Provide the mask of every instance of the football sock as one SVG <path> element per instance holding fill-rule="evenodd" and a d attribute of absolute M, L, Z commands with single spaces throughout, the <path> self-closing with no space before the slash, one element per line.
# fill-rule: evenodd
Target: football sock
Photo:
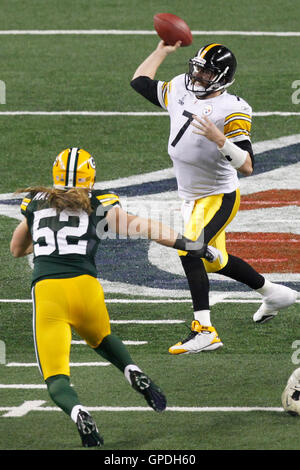
<path fill-rule="evenodd" d="M 71 413 L 71 418 L 76 424 L 77 420 L 78 414 L 80 411 L 84 411 L 89 414 L 89 413 L 86 408 L 81 405 L 77 405 L 73 407 Z"/>
<path fill-rule="evenodd" d="M 262 288 L 257 289 L 257 292 L 261 294 L 263 296 L 267 296 L 273 293 L 274 292 L 274 288 L 276 285 L 274 286 L 274 284 L 266 279 L 265 278 L 265 282 Z"/>
<path fill-rule="evenodd" d="M 201 325 L 206 326 L 213 326 L 211 325 L 210 314 L 210 310 L 200 310 L 202 311 L 198 311 L 194 312 L 194 316 L 195 320 L 198 320 Z"/>
<path fill-rule="evenodd" d="M 209 310 L 209 282 L 208 278 L 203 262 L 200 258 L 194 258 L 190 256 L 180 256 L 180 259 L 187 278 L 192 299 L 194 311 Z"/>
<path fill-rule="evenodd" d="M 119 370 L 123 372 L 126 366 L 134 363 L 130 355 L 122 341 L 116 336 L 111 334 L 106 336 L 98 347 L 94 349 L 96 353 L 100 355 L 116 366 Z"/>
<path fill-rule="evenodd" d="M 77 394 L 70 384 L 70 378 L 66 375 L 60 374 L 58 375 L 52 376 L 46 379 L 45 383 L 46 382 L 49 394 L 54 403 L 66 413 L 70 416 L 73 408 L 75 406 L 80 404 Z"/>
<path fill-rule="evenodd" d="M 262 288 L 265 282 L 265 278 L 260 274 L 250 265 L 242 259 L 229 254 L 228 257 L 228 262 L 225 267 L 218 271 L 217 273 L 233 279 L 247 285 L 249 287 L 256 290 Z"/>
<path fill-rule="evenodd" d="M 141 372 L 142 372 L 140 368 L 134 364 L 130 364 L 125 367 L 124 372 L 125 377 L 131 385 L 132 385 L 130 377 L 130 371 L 134 371 L 135 370 Z"/>

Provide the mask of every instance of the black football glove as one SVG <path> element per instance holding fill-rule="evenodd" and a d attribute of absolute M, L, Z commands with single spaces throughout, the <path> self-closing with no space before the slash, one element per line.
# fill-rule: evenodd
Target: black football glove
<path fill-rule="evenodd" d="M 221 264 L 223 263 L 223 256 L 220 250 L 214 247 L 198 241 L 193 241 L 183 236 L 179 235 L 174 245 L 174 248 L 183 251 L 187 251 L 188 255 L 193 257 L 197 257 L 206 259 L 207 261 L 211 263 L 219 259 Z"/>

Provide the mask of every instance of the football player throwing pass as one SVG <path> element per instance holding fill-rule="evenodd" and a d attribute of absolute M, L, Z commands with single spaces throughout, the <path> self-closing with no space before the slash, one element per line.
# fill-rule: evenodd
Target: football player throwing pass
<path fill-rule="evenodd" d="M 240 198 L 238 172 L 246 176 L 252 175 L 254 158 L 250 137 L 252 110 L 250 106 L 244 99 L 228 93 L 227 89 L 233 83 L 237 64 L 234 54 L 224 45 L 216 43 L 208 44 L 200 48 L 194 57 L 190 59 L 188 72 L 179 75 L 168 81 L 155 79 L 157 70 L 169 54 L 174 53 L 180 46 L 180 40 L 173 46 L 167 45 L 161 40 L 157 47 L 136 70 L 130 85 L 139 93 L 152 103 L 166 110 L 170 118 L 170 132 L 168 144 L 168 152 L 172 161 L 178 187 L 178 193 L 182 201 L 182 213 L 185 224 L 185 237 L 196 241 L 202 233 L 204 243 L 215 247 L 222 254 L 212 264 L 203 259 L 189 257 L 184 250 L 179 250 L 180 259 L 189 284 L 193 304 L 194 316 L 190 333 L 187 338 L 170 347 L 169 352 L 174 355 L 214 350 L 222 347 L 222 342 L 211 322 L 209 299 L 209 283 L 208 274 L 213 272 L 226 276 L 242 283 L 261 294 L 263 303 L 253 317 L 254 322 L 262 323 L 273 318 L 280 309 L 290 306 L 296 301 L 297 292 L 287 287 L 270 282 L 243 260 L 227 252 L 226 248 L 225 229 L 239 210 Z"/>

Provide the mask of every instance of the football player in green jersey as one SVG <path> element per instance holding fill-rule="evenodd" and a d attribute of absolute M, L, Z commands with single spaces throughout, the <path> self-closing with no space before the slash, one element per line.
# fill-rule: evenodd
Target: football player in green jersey
<path fill-rule="evenodd" d="M 121 340 L 111 333 L 110 322 L 104 298 L 103 290 L 98 280 L 94 259 L 103 231 L 107 229 L 126 236 L 134 235 L 132 227 L 139 227 L 139 234 L 166 246 L 188 251 L 191 256 L 200 256 L 212 262 L 220 255 L 217 250 L 199 242 L 192 242 L 160 222 L 129 214 L 121 208 L 118 196 L 112 192 L 93 189 L 96 171 L 93 157 L 85 150 L 74 147 L 62 151 L 57 157 L 53 166 L 53 188 L 42 187 L 26 188 L 27 194 L 21 203 L 21 211 L 25 218 L 14 231 L 10 245 L 11 254 L 16 258 L 34 252 L 34 265 L 32 283 L 34 341 L 37 360 L 42 375 L 46 383 L 50 397 L 76 424 L 84 447 L 102 446 L 103 440 L 92 417 L 80 401 L 74 388 L 70 386 L 70 371 L 69 360 L 71 340 L 71 329 L 75 330 L 95 352 L 105 358 L 122 371 L 132 387 L 143 395 L 150 407 L 159 413 L 166 408 L 166 399 L 162 391 L 135 363 Z"/>

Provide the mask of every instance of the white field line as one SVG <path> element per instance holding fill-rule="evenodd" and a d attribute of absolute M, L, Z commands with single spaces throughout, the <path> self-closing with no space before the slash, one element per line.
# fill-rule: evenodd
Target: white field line
<path fill-rule="evenodd" d="M 126 345 L 141 345 L 148 344 L 148 342 L 146 341 L 136 341 L 126 340 L 122 340 L 122 342 Z M 76 345 L 87 345 L 87 343 L 83 340 L 73 340 L 72 339 L 71 344 Z"/>
<path fill-rule="evenodd" d="M 148 341 L 140 341 L 126 340 L 121 341 L 126 345 L 143 345 L 148 344 Z"/>
<path fill-rule="evenodd" d="M 165 411 L 186 412 L 238 412 L 261 411 L 269 411 L 284 412 L 283 408 L 277 407 L 180 407 L 174 406 L 176 407 L 167 407 Z M 101 406 L 99 407 L 87 407 L 88 411 L 143 411 L 154 411 L 148 407 L 133 407 L 135 406 L 127 407 L 117 407 Z M 42 411 L 62 411 L 57 407 L 45 407 L 39 409 Z"/>
<path fill-rule="evenodd" d="M 70 110 L 64 111 L 32 111 L 21 110 L 17 111 L 4 111 L 0 112 L 0 115 L 9 116 L 22 116 L 26 115 L 31 116 L 161 116 L 166 116 L 169 114 L 165 112 L 131 112 L 109 111 L 68 111 Z"/>
<path fill-rule="evenodd" d="M 184 322 L 184 320 L 176 320 L 169 319 L 165 320 L 110 320 L 110 323 L 113 324 L 179 324 Z"/>
<path fill-rule="evenodd" d="M 192 301 L 189 299 L 158 299 L 154 300 L 144 299 L 106 299 L 106 303 L 134 304 L 135 303 L 145 304 L 152 303 L 157 304 L 180 303 L 189 303 Z M 129 323 L 179 323 L 184 320 L 174 320 L 168 319 L 170 320 L 110 320 L 110 322 L 115 324 L 122 323 L 120 324 Z M 216 301 L 215 304 L 220 303 L 261 303 L 261 298 L 251 299 L 247 299 L 233 298 L 231 299 L 221 299 Z M 0 303 L 32 303 L 32 300 L 28 299 L 0 299 Z M 295 302 L 300 304 L 300 298 Z"/>
<path fill-rule="evenodd" d="M 22 404 L 20 406 L 14 407 L 4 407 L 3 410 L 7 412 L 2 416 L 5 417 L 21 417 L 27 415 L 28 412 L 33 410 L 40 409 L 40 406 L 44 404 L 46 400 L 34 400 L 32 401 L 26 401 Z"/>
<path fill-rule="evenodd" d="M 140 116 L 168 116 L 168 113 L 164 112 L 132 112 L 110 111 L 44 111 L 32 111 L 21 110 L 17 111 L 1 111 L 0 116 L 89 116 L 93 117 L 98 116 Z M 300 116 L 300 112 L 280 111 L 262 111 L 260 112 L 254 112 L 252 113 L 254 117 L 258 117 L 279 116 L 283 117 L 294 116 Z"/>
<path fill-rule="evenodd" d="M 278 412 L 284 412 L 283 408 L 275 407 L 167 407 L 165 412 L 192 412 L 190 413 L 199 412 L 250 412 L 255 411 Z M 24 416 L 31 411 L 48 411 L 52 412 L 57 411 L 61 411 L 61 408 L 55 407 L 41 406 L 45 403 L 45 400 L 36 400 L 32 401 L 25 401 L 20 406 L 10 407 L 0 407 L 0 412 L 6 412 L 0 417 L 20 417 Z M 120 412 L 124 411 L 126 412 L 133 411 L 144 412 L 154 411 L 149 407 L 134 407 L 136 406 L 122 407 L 99 406 L 95 407 L 87 407 L 87 410 L 93 412 Z"/>
<path fill-rule="evenodd" d="M 157 36 L 156 30 L 118 30 L 114 29 L 106 30 L 97 29 L 79 30 L 78 29 L 72 30 L 62 30 L 53 29 L 49 30 L 0 30 L 0 35 L 48 35 L 52 36 L 59 35 L 150 35 Z M 287 37 L 300 37 L 300 32 L 296 31 L 285 32 L 283 31 L 248 31 L 216 30 L 191 30 L 193 36 L 212 35 L 241 36 L 264 36 Z"/>
<path fill-rule="evenodd" d="M 0 389 L 47 389 L 47 386 L 43 384 L 0 384 Z"/>
<path fill-rule="evenodd" d="M 110 363 L 106 362 L 88 362 L 72 363 L 71 361 L 70 366 L 71 367 L 102 367 L 111 365 Z M 36 363 L 22 363 L 12 362 L 6 364 L 6 367 L 36 367 L 39 365 Z"/>

